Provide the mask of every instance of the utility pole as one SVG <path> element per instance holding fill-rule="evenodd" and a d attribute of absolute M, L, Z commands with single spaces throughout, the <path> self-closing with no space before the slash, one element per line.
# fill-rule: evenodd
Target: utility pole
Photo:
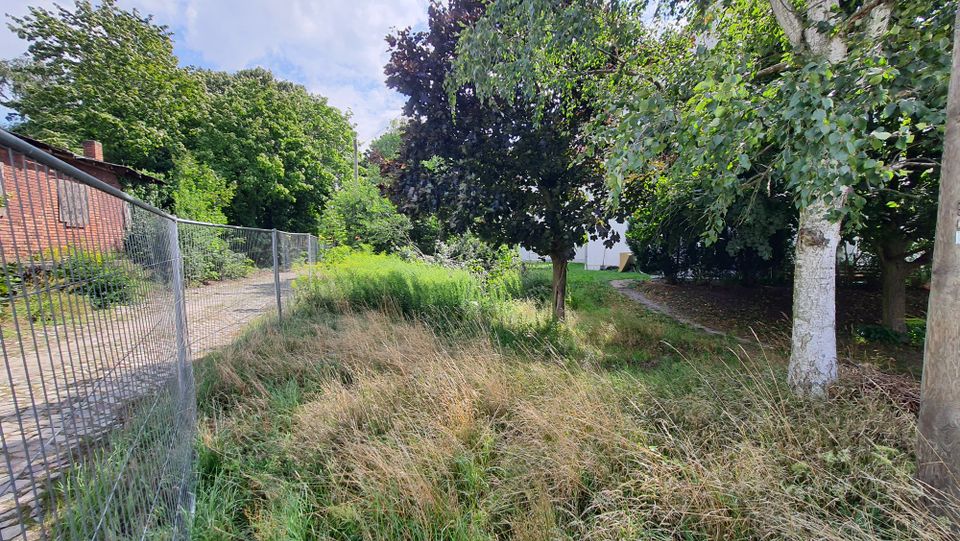
<path fill-rule="evenodd" d="M 921 390 L 921 406 L 918 424 L 918 478 L 949 497 L 960 498 L 960 390 L 960 11 L 958 11 L 955 25 L 952 64 L 946 112 L 946 130 L 943 151 L 936 232 L 932 268 L 932 281 L 929 299 Z"/>
<path fill-rule="evenodd" d="M 354 143 L 354 179 L 357 183 L 359 179 L 358 153 L 358 140 L 355 134 Z"/>

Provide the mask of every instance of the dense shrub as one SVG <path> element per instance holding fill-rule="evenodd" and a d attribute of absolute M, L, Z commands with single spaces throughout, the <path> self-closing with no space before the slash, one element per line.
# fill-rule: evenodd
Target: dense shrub
<path fill-rule="evenodd" d="M 410 238 L 412 242 L 421 253 L 428 256 L 432 256 L 436 254 L 441 242 L 444 240 L 444 229 L 439 219 L 436 215 L 425 215 L 427 216 L 411 217 L 411 223 Z"/>
<path fill-rule="evenodd" d="M 88 297 L 92 306 L 103 309 L 116 305 L 129 303 L 135 299 L 138 285 L 137 272 L 131 263 L 113 256 L 79 250 L 70 250 L 55 271 L 55 276 L 63 282 L 68 290 Z"/>
<path fill-rule="evenodd" d="M 18 289 L 23 280 L 22 271 L 19 265 L 15 263 L 8 263 L 0 267 L 0 298 L 7 298 Z"/>
<path fill-rule="evenodd" d="M 368 245 L 378 252 L 392 252 L 410 243 L 409 235 L 411 224 L 409 218 L 397 212 L 395 205 L 381 195 L 379 189 L 367 180 L 362 178 L 358 180 L 349 180 L 331 197 L 324 209 L 319 233 L 324 240 L 335 244 L 356 247 Z"/>
<path fill-rule="evenodd" d="M 708 240 L 704 236 L 705 202 L 697 196 L 662 181 L 636 182 L 624 196 L 636 210 L 630 218 L 626 240 L 637 259 L 638 268 L 647 273 L 663 275 L 670 282 L 685 280 L 736 279 L 748 285 L 758 281 L 783 283 L 788 281 L 792 267 L 791 258 L 794 221 L 791 203 L 780 197 L 753 199 L 740 197 L 729 209 L 715 237 Z"/>
<path fill-rule="evenodd" d="M 227 232 L 207 227 L 194 226 L 180 228 L 181 253 L 183 258 L 184 279 L 191 284 L 242 278 L 250 274 L 254 269 L 254 261 L 244 254 L 231 249 L 231 244 L 243 244 L 244 238 L 230 239 Z"/>
<path fill-rule="evenodd" d="M 460 235 L 452 236 L 437 245 L 436 254 L 431 257 L 426 257 L 424 261 L 448 267 L 465 269 L 481 278 L 489 293 L 499 298 L 518 296 L 521 290 L 519 279 L 520 261 L 516 249 L 505 245 L 492 245 L 469 232 Z"/>
<path fill-rule="evenodd" d="M 227 223 L 227 219 L 223 211 L 230 203 L 235 193 L 235 187 L 206 164 L 199 163 L 190 153 L 186 153 L 175 159 L 175 166 L 171 173 L 175 187 L 172 193 L 174 214 L 181 218 L 214 223 Z"/>

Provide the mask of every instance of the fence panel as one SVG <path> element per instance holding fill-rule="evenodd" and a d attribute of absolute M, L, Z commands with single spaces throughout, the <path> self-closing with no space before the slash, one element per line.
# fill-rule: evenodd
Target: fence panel
<path fill-rule="evenodd" d="M 189 338 L 193 353 L 198 356 L 231 342 L 251 320 L 262 315 L 276 312 L 277 308 L 272 258 L 272 230 L 219 226 L 182 221 L 179 226 L 183 261 Z"/>
<path fill-rule="evenodd" d="M 290 284 L 300 263 L 316 261 L 318 247 L 315 236 L 177 220 L 0 131 L 0 347 L 4 360 L 0 383 L 0 539 L 178 539 L 188 537 L 193 501 L 195 414 L 193 360 L 230 341 L 254 318 L 275 313 L 292 299 Z"/>
<path fill-rule="evenodd" d="M 175 222 L 80 182 L 60 170 L 43 165 L 7 147 L 1 147 L 5 211 L 0 238 L 3 295 L 0 340 L 5 363 L 4 385 L 0 402 L 0 442 L 3 446 L 3 479 L 0 488 L 0 539 L 125 539 L 165 530 L 172 537 L 185 530 L 192 466 L 192 376 L 178 354 L 174 283 L 177 276 Z"/>
<path fill-rule="evenodd" d="M 293 280 L 302 265 L 316 263 L 318 246 L 316 237 L 311 234 L 278 232 L 278 260 L 279 268 L 280 300 L 281 308 L 285 310 L 292 305 L 294 298 Z"/>

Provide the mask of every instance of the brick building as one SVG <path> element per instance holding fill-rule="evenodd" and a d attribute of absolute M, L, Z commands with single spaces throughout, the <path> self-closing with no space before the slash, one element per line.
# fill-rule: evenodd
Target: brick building
<path fill-rule="evenodd" d="M 109 194 L 75 181 L 65 175 L 5 147 L 0 147 L 0 192 L 4 196 L 0 201 L 0 262 L 25 262 L 39 254 L 68 247 L 78 248 L 88 252 L 103 253 L 121 248 L 130 217 L 129 204 Z M 118 189 L 132 184 L 157 183 L 162 181 L 124 166 L 104 161 L 102 146 L 98 141 L 83 141 L 83 156 L 19 135 L 21 139 L 108 184 Z"/>

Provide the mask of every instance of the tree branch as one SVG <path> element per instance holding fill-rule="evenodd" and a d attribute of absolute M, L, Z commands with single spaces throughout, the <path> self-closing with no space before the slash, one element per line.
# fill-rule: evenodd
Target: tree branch
<path fill-rule="evenodd" d="M 873 0 L 860 8 L 854 14 L 849 17 L 844 26 L 845 31 L 848 31 L 851 26 L 857 21 L 866 17 L 870 17 L 867 26 L 868 33 L 872 38 L 877 39 L 886 31 L 893 6 L 896 0 Z"/>
<path fill-rule="evenodd" d="M 789 68 L 789 64 L 785 62 L 781 62 L 762 69 L 756 72 L 753 77 L 755 79 L 759 79 L 771 75 L 777 74 L 787 70 Z"/>
<path fill-rule="evenodd" d="M 789 0 L 770 0 L 771 7 L 777 20 L 792 46 L 796 49 L 800 49 L 804 47 L 803 24 L 801 18 L 792 5 L 788 5 Z"/>
<path fill-rule="evenodd" d="M 932 160 L 904 160 L 891 164 L 890 168 L 893 170 L 908 169 L 914 167 L 919 167 L 924 168 L 941 166 L 939 162 Z"/>

